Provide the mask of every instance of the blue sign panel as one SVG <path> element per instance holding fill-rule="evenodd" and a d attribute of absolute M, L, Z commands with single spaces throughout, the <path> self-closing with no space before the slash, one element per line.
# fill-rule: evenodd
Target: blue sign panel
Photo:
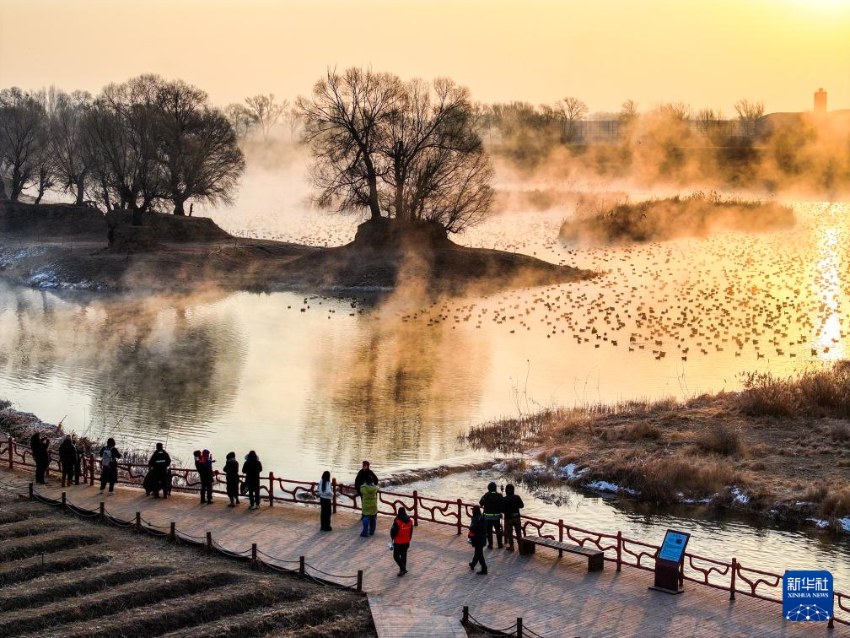
<path fill-rule="evenodd" d="M 833 617 L 833 578 L 830 572 L 825 570 L 788 570 L 783 577 L 783 617 L 789 621 L 815 622 L 828 621 Z"/>
<path fill-rule="evenodd" d="M 677 563 L 681 562 L 689 538 L 689 534 L 679 532 L 672 530 L 667 530 L 665 537 L 658 555 L 658 559 Z"/>

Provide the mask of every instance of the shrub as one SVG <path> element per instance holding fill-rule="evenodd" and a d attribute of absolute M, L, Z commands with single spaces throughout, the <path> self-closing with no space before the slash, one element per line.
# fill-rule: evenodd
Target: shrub
<path fill-rule="evenodd" d="M 661 438 L 662 434 L 661 430 L 653 424 L 645 421 L 640 421 L 628 425 L 621 431 L 621 438 L 628 441 L 651 440 L 656 440 Z"/>
<path fill-rule="evenodd" d="M 697 434 L 696 441 L 697 446 L 703 451 L 709 453 L 714 453 L 726 456 L 740 456 L 744 450 L 744 446 L 742 438 L 739 431 L 725 423 L 714 423 Z"/>
<path fill-rule="evenodd" d="M 821 501 L 821 514 L 826 517 L 831 518 L 841 518 L 850 515 L 850 487 L 836 487 L 832 486 L 826 495 Z"/>

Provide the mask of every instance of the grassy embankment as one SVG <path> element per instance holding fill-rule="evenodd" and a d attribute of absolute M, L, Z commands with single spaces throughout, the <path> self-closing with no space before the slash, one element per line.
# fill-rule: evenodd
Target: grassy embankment
<path fill-rule="evenodd" d="M 303 581 L 294 576 L 251 570 L 246 564 L 211 555 L 201 557 L 200 550 L 85 521 L 41 504 L 0 497 L 0 634 L 7 637 L 28 635 L 73 637 L 222 636 L 292 636 L 326 638 L 375 635 L 367 598 L 357 594 Z"/>
<path fill-rule="evenodd" d="M 722 230 L 756 232 L 792 227 L 796 220 L 790 207 L 771 201 L 747 200 L 735 197 L 724 197 L 717 193 L 697 191 L 690 195 L 636 202 L 621 201 L 612 202 L 602 198 L 588 198 L 577 205 L 575 216 L 561 224 L 560 237 L 567 241 L 580 241 L 598 244 L 634 243 L 669 240 L 678 237 L 703 237 Z"/>
<path fill-rule="evenodd" d="M 614 406 L 598 406 L 581 409 L 555 409 L 517 418 L 499 420 L 473 428 L 467 439 L 477 448 L 513 453 L 529 450 L 550 469 L 547 476 L 590 487 L 597 481 L 607 481 L 636 492 L 639 499 L 660 504 L 698 500 L 750 509 L 780 518 L 797 519 L 812 517 L 833 521 L 850 515 L 850 486 L 846 483 L 850 460 L 850 362 L 841 361 L 829 369 L 805 372 L 794 378 L 778 378 L 768 374 L 747 374 L 742 392 L 700 396 L 687 401 L 632 402 Z M 513 469 L 522 475 L 527 463 L 520 458 L 513 463 Z"/>

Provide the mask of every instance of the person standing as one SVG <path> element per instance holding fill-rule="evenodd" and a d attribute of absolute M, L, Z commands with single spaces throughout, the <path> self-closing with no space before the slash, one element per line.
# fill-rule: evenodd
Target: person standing
<path fill-rule="evenodd" d="M 170 455 L 165 451 L 162 442 L 157 442 L 156 449 L 149 460 L 148 467 L 152 477 L 149 485 L 154 497 L 159 499 L 159 493 L 161 489 L 165 498 L 171 490 L 166 485 L 168 477 L 171 460 Z"/>
<path fill-rule="evenodd" d="M 35 431 L 31 437 L 31 450 L 35 467 L 35 484 L 46 484 L 45 475 L 49 463 L 48 442 L 41 432 Z"/>
<path fill-rule="evenodd" d="M 361 498 L 361 516 L 362 528 L 361 537 L 365 537 L 374 535 L 376 528 L 377 512 L 378 508 L 377 499 L 378 489 L 377 485 L 369 482 L 360 487 Z"/>
<path fill-rule="evenodd" d="M 228 507 L 235 507 L 239 502 L 239 465 L 235 453 L 231 451 L 226 456 L 226 460 L 224 468 L 226 479 L 227 492 L 230 502 Z"/>
<path fill-rule="evenodd" d="M 193 454 L 195 459 L 195 466 L 200 478 L 201 485 L 200 488 L 200 504 L 212 504 L 213 470 L 212 466 L 214 462 L 212 458 L 209 450 L 205 449 L 201 451 L 196 450 Z"/>
<path fill-rule="evenodd" d="M 331 475 L 329 471 L 324 471 L 316 491 L 320 501 L 320 531 L 332 531 L 331 520 L 333 492 L 331 480 Z"/>
<path fill-rule="evenodd" d="M 515 486 L 509 483 L 505 488 L 505 495 L 503 499 L 502 506 L 505 519 L 505 539 L 507 551 L 514 551 L 514 534 L 518 544 L 523 535 L 520 510 L 525 506 L 520 496 L 515 494 Z"/>
<path fill-rule="evenodd" d="M 98 493 L 102 494 L 107 485 L 109 485 L 108 497 L 114 495 L 114 486 L 117 481 L 117 471 L 118 473 L 117 461 L 121 458 L 121 454 L 115 446 L 115 440 L 110 437 L 107 441 L 106 445 L 100 449 L 101 463 L 100 489 Z"/>
<path fill-rule="evenodd" d="M 362 467 L 356 476 L 354 485 L 358 494 L 361 494 L 361 487 L 368 483 L 377 486 L 379 482 L 377 476 L 370 468 L 370 462 L 365 460 L 362 463 Z"/>
<path fill-rule="evenodd" d="M 413 522 L 407 514 L 405 507 L 399 507 L 397 513 L 396 517 L 390 530 L 390 535 L 393 542 L 393 557 L 399 568 L 398 577 L 404 576 L 407 572 L 407 559 L 408 551 L 412 537 L 413 527 Z"/>
<path fill-rule="evenodd" d="M 480 565 L 479 575 L 487 575 L 487 566 L 483 551 L 486 541 L 487 526 L 483 515 L 479 506 L 472 507 L 472 516 L 469 528 L 468 537 L 474 549 L 473 559 L 469 564 L 470 570 L 475 570 L 476 565 Z"/>
<path fill-rule="evenodd" d="M 503 503 L 503 497 L 497 490 L 497 486 L 495 482 L 488 483 L 488 492 L 481 497 L 479 504 L 483 509 L 483 514 L 487 529 L 488 548 L 493 550 L 493 532 L 496 531 L 497 544 L 498 548 L 503 548 L 503 533 L 501 524 L 501 520 Z"/>
<path fill-rule="evenodd" d="M 77 453 L 76 448 L 70 436 L 66 436 L 59 448 L 59 456 L 62 474 L 61 485 L 63 487 L 70 486 L 74 479 L 75 466 L 77 465 Z"/>
<path fill-rule="evenodd" d="M 250 505 L 249 509 L 254 510 L 259 509 L 260 501 L 260 474 L 262 471 L 262 465 L 255 451 L 251 450 L 246 456 L 242 468 L 242 472 L 245 476 L 245 480 L 248 491 Z"/>

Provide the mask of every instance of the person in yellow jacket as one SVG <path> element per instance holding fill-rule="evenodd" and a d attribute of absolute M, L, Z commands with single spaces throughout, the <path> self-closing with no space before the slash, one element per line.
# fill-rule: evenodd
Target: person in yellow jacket
<path fill-rule="evenodd" d="M 361 516 L 362 528 L 361 537 L 365 537 L 374 535 L 376 527 L 378 504 L 377 493 L 378 495 L 378 486 L 370 481 L 360 487 L 361 499 Z"/>

